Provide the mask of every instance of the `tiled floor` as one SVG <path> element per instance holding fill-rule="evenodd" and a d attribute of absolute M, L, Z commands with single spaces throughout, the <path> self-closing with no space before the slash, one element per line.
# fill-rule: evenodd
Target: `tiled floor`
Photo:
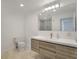
<path fill-rule="evenodd" d="M 3 54 L 1 59 L 43 59 L 41 58 L 40 58 L 39 54 L 33 51 L 27 50 L 15 51 L 17 50 L 13 50 L 6 52 L 4 55 Z"/>

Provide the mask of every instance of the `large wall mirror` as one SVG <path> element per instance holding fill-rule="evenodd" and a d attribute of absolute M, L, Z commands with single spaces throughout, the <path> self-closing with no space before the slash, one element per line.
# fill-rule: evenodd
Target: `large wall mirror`
<path fill-rule="evenodd" d="M 40 13 L 38 17 L 39 18 L 39 29 L 40 31 L 64 31 L 64 32 L 76 32 L 76 25 L 77 25 L 76 23 L 78 22 L 76 22 L 76 0 L 71 0 L 71 1 L 65 0 L 65 1 L 61 0 L 59 3 L 58 1 L 52 2 L 46 5 L 46 6 L 44 6 L 44 9 Z M 64 2 L 66 2 L 65 4 Z M 64 4 L 63 4 L 64 3 Z"/>

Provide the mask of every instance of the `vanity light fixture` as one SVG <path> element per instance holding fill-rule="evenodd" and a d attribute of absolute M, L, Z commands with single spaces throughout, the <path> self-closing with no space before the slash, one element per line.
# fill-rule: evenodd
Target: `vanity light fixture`
<path fill-rule="evenodd" d="M 51 10 L 53 8 L 51 7 L 47 7 L 49 8 L 45 8 L 45 11 Z"/>
<path fill-rule="evenodd" d="M 55 8 L 59 8 L 59 4 L 57 4 L 56 3 Z"/>
<path fill-rule="evenodd" d="M 56 9 L 53 9 L 53 12 L 56 12 Z"/>
<path fill-rule="evenodd" d="M 20 4 L 20 7 L 23 7 L 24 5 L 25 4 Z"/>
<path fill-rule="evenodd" d="M 52 9 L 56 9 L 55 8 L 54 4 L 53 6 L 51 6 Z"/>
<path fill-rule="evenodd" d="M 46 7 L 44 11 L 48 11 L 48 7 L 47 9 Z"/>
<path fill-rule="evenodd" d="M 57 7 L 58 8 L 61 6 L 58 4 L 54 4 L 56 5 L 53 5 L 44 9 L 42 12 L 43 12 L 53 9 L 54 13 L 55 12 Z"/>
<path fill-rule="evenodd" d="M 65 5 L 62 3 L 61 2 L 60 7 L 63 7 Z"/>

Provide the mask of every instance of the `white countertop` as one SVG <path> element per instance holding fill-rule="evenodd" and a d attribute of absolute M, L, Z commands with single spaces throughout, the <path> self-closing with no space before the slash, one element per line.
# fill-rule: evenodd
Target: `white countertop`
<path fill-rule="evenodd" d="M 77 43 L 76 40 L 68 39 L 62 39 L 58 38 L 60 39 L 54 38 L 52 38 L 52 39 L 41 36 L 34 36 L 31 38 L 35 38 L 33 39 L 44 41 L 52 43 L 60 44 L 73 47 L 77 47 Z"/>

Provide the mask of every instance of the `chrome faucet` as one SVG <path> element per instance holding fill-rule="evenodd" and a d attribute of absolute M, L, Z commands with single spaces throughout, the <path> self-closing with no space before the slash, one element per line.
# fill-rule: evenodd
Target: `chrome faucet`
<path fill-rule="evenodd" d="M 50 39 L 52 39 L 52 33 L 50 33 Z"/>

